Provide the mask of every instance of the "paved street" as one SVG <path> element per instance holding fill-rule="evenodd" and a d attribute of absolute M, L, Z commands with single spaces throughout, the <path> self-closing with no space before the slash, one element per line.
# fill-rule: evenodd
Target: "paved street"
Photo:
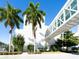
<path fill-rule="evenodd" d="M 22 55 L 14 55 L 2 56 L 0 54 L 0 59 L 79 59 L 79 55 L 69 54 L 65 53 L 61 53 L 59 54 L 35 54 L 27 55 L 29 54 L 24 55 L 26 54 Z"/>

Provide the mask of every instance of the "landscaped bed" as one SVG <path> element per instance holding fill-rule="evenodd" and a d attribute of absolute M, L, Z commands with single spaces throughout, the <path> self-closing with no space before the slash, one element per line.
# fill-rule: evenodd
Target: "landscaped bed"
<path fill-rule="evenodd" d="M 57 51 L 55 52 L 51 51 L 53 52 L 44 52 L 41 54 L 56 54 L 65 53 L 63 52 Z"/>
<path fill-rule="evenodd" d="M 13 55 L 22 54 L 22 52 L 0 52 L 0 55 Z"/>

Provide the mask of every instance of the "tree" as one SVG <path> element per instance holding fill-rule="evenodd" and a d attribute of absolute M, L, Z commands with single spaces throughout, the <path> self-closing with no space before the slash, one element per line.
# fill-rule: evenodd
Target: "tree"
<path fill-rule="evenodd" d="M 12 42 L 13 44 L 15 49 L 19 51 L 23 51 L 24 43 L 25 43 L 24 38 L 23 36 L 19 35 L 13 37 Z"/>
<path fill-rule="evenodd" d="M 79 44 L 79 42 L 78 38 L 73 36 L 75 34 L 70 31 L 66 31 L 65 33 L 64 31 L 64 36 L 63 43 L 64 41 L 63 45 L 69 47 L 69 46 L 73 46 Z"/>
<path fill-rule="evenodd" d="M 32 23 L 32 29 L 34 36 L 35 39 L 36 37 L 36 35 L 37 23 L 41 29 L 41 22 L 45 22 L 44 21 L 45 12 L 41 10 L 37 9 L 39 8 L 39 4 L 38 2 L 35 6 L 34 3 L 30 2 L 29 6 L 23 13 L 23 15 L 26 15 L 26 26 L 28 22 L 29 23 Z M 35 43 L 34 46 L 35 47 Z M 34 49 L 35 52 L 35 48 Z"/>
<path fill-rule="evenodd" d="M 35 37 L 36 37 L 35 33 L 36 31 L 36 27 L 37 29 L 36 25 L 39 24 L 40 29 L 41 27 L 41 22 L 45 22 L 44 21 L 45 12 L 41 10 L 37 9 L 39 8 L 39 4 L 38 2 L 35 6 L 34 3 L 30 2 L 29 6 L 23 13 L 23 15 L 26 15 L 26 25 L 27 23 L 27 22 L 32 23 L 32 28 L 34 36 Z"/>
<path fill-rule="evenodd" d="M 12 36 L 12 32 L 15 26 L 18 28 L 20 28 L 20 23 L 23 23 L 23 21 L 19 16 L 18 14 L 22 11 L 18 9 L 16 9 L 13 7 L 8 3 L 6 8 L 0 8 L 0 19 L 1 23 L 3 20 L 4 22 L 5 27 L 10 26 L 10 31 L 9 32 L 11 36 L 10 37 L 9 52 L 10 52 L 11 40 Z"/>

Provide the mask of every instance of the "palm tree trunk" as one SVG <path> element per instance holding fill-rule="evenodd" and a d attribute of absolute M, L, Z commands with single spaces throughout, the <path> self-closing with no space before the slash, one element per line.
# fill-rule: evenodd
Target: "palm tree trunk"
<path fill-rule="evenodd" d="M 9 37 L 10 35 L 9 40 L 9 53 L 11 51 L 12 39 L 12 31 L 11 29 L 9 33 L 10 33 Z"/>
<path fill-rule="evenodd" d="M 35 54 L 36 46 L 36 37 L 34 40 L 34 52 Z"/>
<path fill-rule="evenodd" d="M 9 53 L 11 50 L 11 32 L 9 35 Z"/>
<path fill-rule="evenodd" d="M 34 37 L 34 53 L 36 53 L 36 50 L 35 52 L 36 48 L 36 34 L 35 30 L 36 32 L 35 28 L 33 31 Z"/>

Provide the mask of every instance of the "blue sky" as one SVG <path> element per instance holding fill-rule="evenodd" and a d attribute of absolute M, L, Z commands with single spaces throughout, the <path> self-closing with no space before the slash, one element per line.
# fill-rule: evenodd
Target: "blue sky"
<path fill-rule="evenodd" d="M 46 25 L 49 25 L 52 21 L 56 15 L 65 3 L 67 0 L 0 0 L 0 7 L 6 7 L 6 1 L 7 1 L 13 6 L 16 8 L 18 8 L 22 10 L 23 12 L 28 6 L 29 2 L 34 2 L 36 4 L 38 1 L 40 4 L 40 9 L 46 12 L 46 16 L 45 21 Z M 7 43 L 9 42 L 9 33 L 8 33 L 10 28 L 9 27 L 7 28 L 4 27 L 3 23 L 0 23 L 0 41 Z M 22 24 L 21 27 L 22 29 Z M 22 16 L 21 15 L 21 17 L 22 17 Z"/>

